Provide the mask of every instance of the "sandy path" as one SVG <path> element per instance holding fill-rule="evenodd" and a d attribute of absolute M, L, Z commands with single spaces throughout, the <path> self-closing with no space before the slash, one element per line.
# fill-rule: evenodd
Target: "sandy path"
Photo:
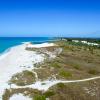
<path fill-rule="evenodd" d="M 42 91 L 46 91 L 51 87 L 59 83 L 73 83 L 84 82 L 93 80 L 98 79 L 100 79 L 100 76 L 95 77 L 89 78 L 78 80 L 71 80 L 67 81 L 57 80 L 48 81 L 50 80 L 43 81 L 41 82 L 42 81 L 37 81 L 35 84 L 23 86 L 17 86 L 13 84 L 11 87 L 14 88 L 30 88 L 37 89 Z M 45 85 L 42 85 L 42 83 L 45 83 Z"/>

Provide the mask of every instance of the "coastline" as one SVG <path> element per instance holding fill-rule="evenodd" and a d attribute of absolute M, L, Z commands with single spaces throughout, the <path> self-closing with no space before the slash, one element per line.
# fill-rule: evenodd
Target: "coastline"
<path fill-rule="evenodd" d="M 20 45 L 13 47 L 7 52 L 1 55 L 3 56 L 0 56 L 0 66 L 3 66 L 0 71 L 0 96 L 1 94 L 0 98 L 2 98 L 3 91 L 7 88 L 9 88 L 9 84 L 7 83 L 10 79 L 12 76 L 13 75 L 24 70 L 31 70 L 33 68 L 33 64 L 41 62 L 44 60 L 43 54 L 37 54 L 36 52 L 28 51 L 25 50 L 26 46 L 26 44 L 21 44 L 23 45 Z M 19 67 L 21 66 L 27 66 L 25 67 Z"/>
<path fill-rule="evenodd" d="M 42 63 L 46 58 L 44 53 L 37 53 L 37 51 L 30 51 L 26 50 L 27 47 L 34 48 L 38 48 L 51 47 L 56 45 L 53 43 L 49 43 L 35 44 L 31 44 L 30 46 L 30 42 L 25 42 L 20 45 L 12 47 L 9 51 L 4 54 L 5 55 L 7 55 L 3 57 L 2 56 L 4 55 L 0 56 L 1 58 L 2 57 L 2 59 L 0 59 L 0 66 L 4 66 L 3 67 L 0 71 L 1 75 L 0 76 L 0 98 L 1 98 L 0 100 L 2 100 L 2 96 L 5 90 L 5 89 L 16 88 L 31 88 L 43 91 L 47 91 L 48 89 L 54 85 L 58 84 L 59 83 L 73 83 L 88 81 L 96 79 L 99 79 L 100 77 L 100 76 L 91 78 L 84 79 L 78 80 L 57 80 L 55 79 L 51 80 L 47 79 L 44 81 L 37 81 L 31 85 L 22 86 L 18 86 L 14 84 L 10 85 L 8 81 L 9 81 L 14 74 L 21 72 L 25 70 L 29 70 L 30 71 L 35 69 L 34 65 L 38 63 Z M 34 72 L 36 77 L 37 77 L 37 73 Z M 45 83 L 45 85 L 41 85 L 44 83 Z M 50 55 L 52 55 L 51 53 Z"/>

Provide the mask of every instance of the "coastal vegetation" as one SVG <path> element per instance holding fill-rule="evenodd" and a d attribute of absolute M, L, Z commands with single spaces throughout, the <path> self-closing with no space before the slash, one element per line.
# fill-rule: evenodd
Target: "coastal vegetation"
<path fill-rule="evenodd" d="M 44 83 L 40 84 L 44 86 L 48 83 L 45 83 L 45 80 L 53 81 L 56 80 L 61 80 L 66 81 L 83 79 L 90 78 L 96 76 L 100 76 L 100 45 L 94 45 L 96 46 L 85 44 L 79 41 L 83 41 L 82 39 L 79 39 L 78 42 L 73 41 L 73 39 L 69 39 L 65 38 L 64 39 L 60 39 L 54 42 L 56 45 L 57 46 L 38 48 L 26 48 L 26 50 L 31 51 L 36 51 L 41 54 L 41 53 L 45 55 L 45 57 L 44 62 L 34 64 L 35 68 L 30 71 L 26 70 L 20 73 L 15 74 L 11 79 L 9 82 L 12 84 L 16 84 L 18 86 L 24 86 L 33 84 L 37 81 L 41 81 Z M 47 100 L 49 97 L 49 100 L 99 100 L 100 88 L 100 80 L 92 80 L 92 81 L 76 83 L 59 83 L 52 86 L 46 91 L 41 91 L 30 88 L 16 88 L 18 89 L 11 88 L 10 90 L 6 90 L 3 96 L 3 100 L 9 100 L 9 98 L 13 95 L 17 93 L 21 93 L 25 95 L 26 96 L 28 96 L 34 100 Z M 86 39 L 85 42 L 87 40 L 89 42 L 99 43 L 99 41 L 89 40 Z M 34 73 L 35 71 L 35 75 Z"/>
<path fill-rule="evenodd" d="M 29 85 L 35 82 L 35 76 L 33 72 L 26 70 L 20 73 L 15 74 L 11 79 L 9 82 L 10 84 L 14 84 L 13 83 L 19 86 Z"/>

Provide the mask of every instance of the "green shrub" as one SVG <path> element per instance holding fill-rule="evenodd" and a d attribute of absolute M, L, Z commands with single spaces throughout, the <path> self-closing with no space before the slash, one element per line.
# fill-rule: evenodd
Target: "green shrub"
<path fill-rule="evenodd" d="M 94 75 L 98 74 L 98 71 L 94 69 L 90 69 L 88 72 L 89 74 L 93 74 Z"/>
<path fill-rule="evenodd" d="M 61 76 L 66 78 L 67 77 L 72 77 L 72 76 L 71 72 L 65 71 L 66 70 L 61 70 L 59 74 Z"/>
<path fill-rule="evenodd" d="M 48 91 L 44 93 L 45 97 L 47 97 L 47 98 L 54 95 L 55 93 L 52 91 Z"/>
<path fill-rule="evenodd" d="M 51 66 L 56 68 L 60 68 L 59 64 L 57 62 L 53 62 L 51 65 Z"/>
<path fill-rule="evenodd" d="M 73 65 L 74 68 L 78 70 L 80 69 L 80 66 L 76 64 L 77 65 Z"/>
<path fill-rule="evenodd" d="M 34 100 L 46 100 L 45 96 L 43 95 L 35 95 L 33 99 Z"/>
<path fill-rule="evenodd" d="M 59 88 L 64 88 L 65 86 L 65 84 L 63 83 L 58 83 L 57 86 Z"/>

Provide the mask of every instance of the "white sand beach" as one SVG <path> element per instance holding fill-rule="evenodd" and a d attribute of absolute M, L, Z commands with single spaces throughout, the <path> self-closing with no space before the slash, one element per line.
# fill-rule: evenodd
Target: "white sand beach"
<path fill-rule="evenodd" d="M 9 51 L 6 53 L 0 56 L 0 68 L 1 66 L 0 73 L 0 98 L 3 98 L 2 97 L 2 95 L 5 89 L 8 88 L 9 88 L 9 86 L 8 82 L 12 76 L 13 75 L 24 70 L 29 70 L 34 69 L 34 66 L 33 65 L 37 63 L 45 61 L 44 60 L 44 54 L 37 54 L 37 52 L 33 51 L 28 51 L 24 49 L 26 48 L 28 43 L 24 43 L 26 44 L 19 45 L 11 48 L 10 51 Z M 34 46 L 38 47 L 45 46 L 43 47 L 48 46 L 49 46 L 49 45 L 47 42 L 46 44 L 36 45 Z M 2 100 L 2 99 L 0 99 L 0 100 Z M 51 44 L 50 45 L 51 47 Z"/>
<path fill-rule="evenodd" d="M 28 43 L 29 44 L 25 43 L 27 44 L 27 48 L 39 48 L 46 47 L 55 46 L 55 44 L 53 43 L 48 43 L 36 44 L 32 45 L 34 44 Z"/>
<path fill-rule="evenodd" d="M 14 95 L 9 99 L 12 100 L 32 100 L 32 99 L 26 96 L 24 96 L 21 94 L 16 94 L 18 95 Z"/>

